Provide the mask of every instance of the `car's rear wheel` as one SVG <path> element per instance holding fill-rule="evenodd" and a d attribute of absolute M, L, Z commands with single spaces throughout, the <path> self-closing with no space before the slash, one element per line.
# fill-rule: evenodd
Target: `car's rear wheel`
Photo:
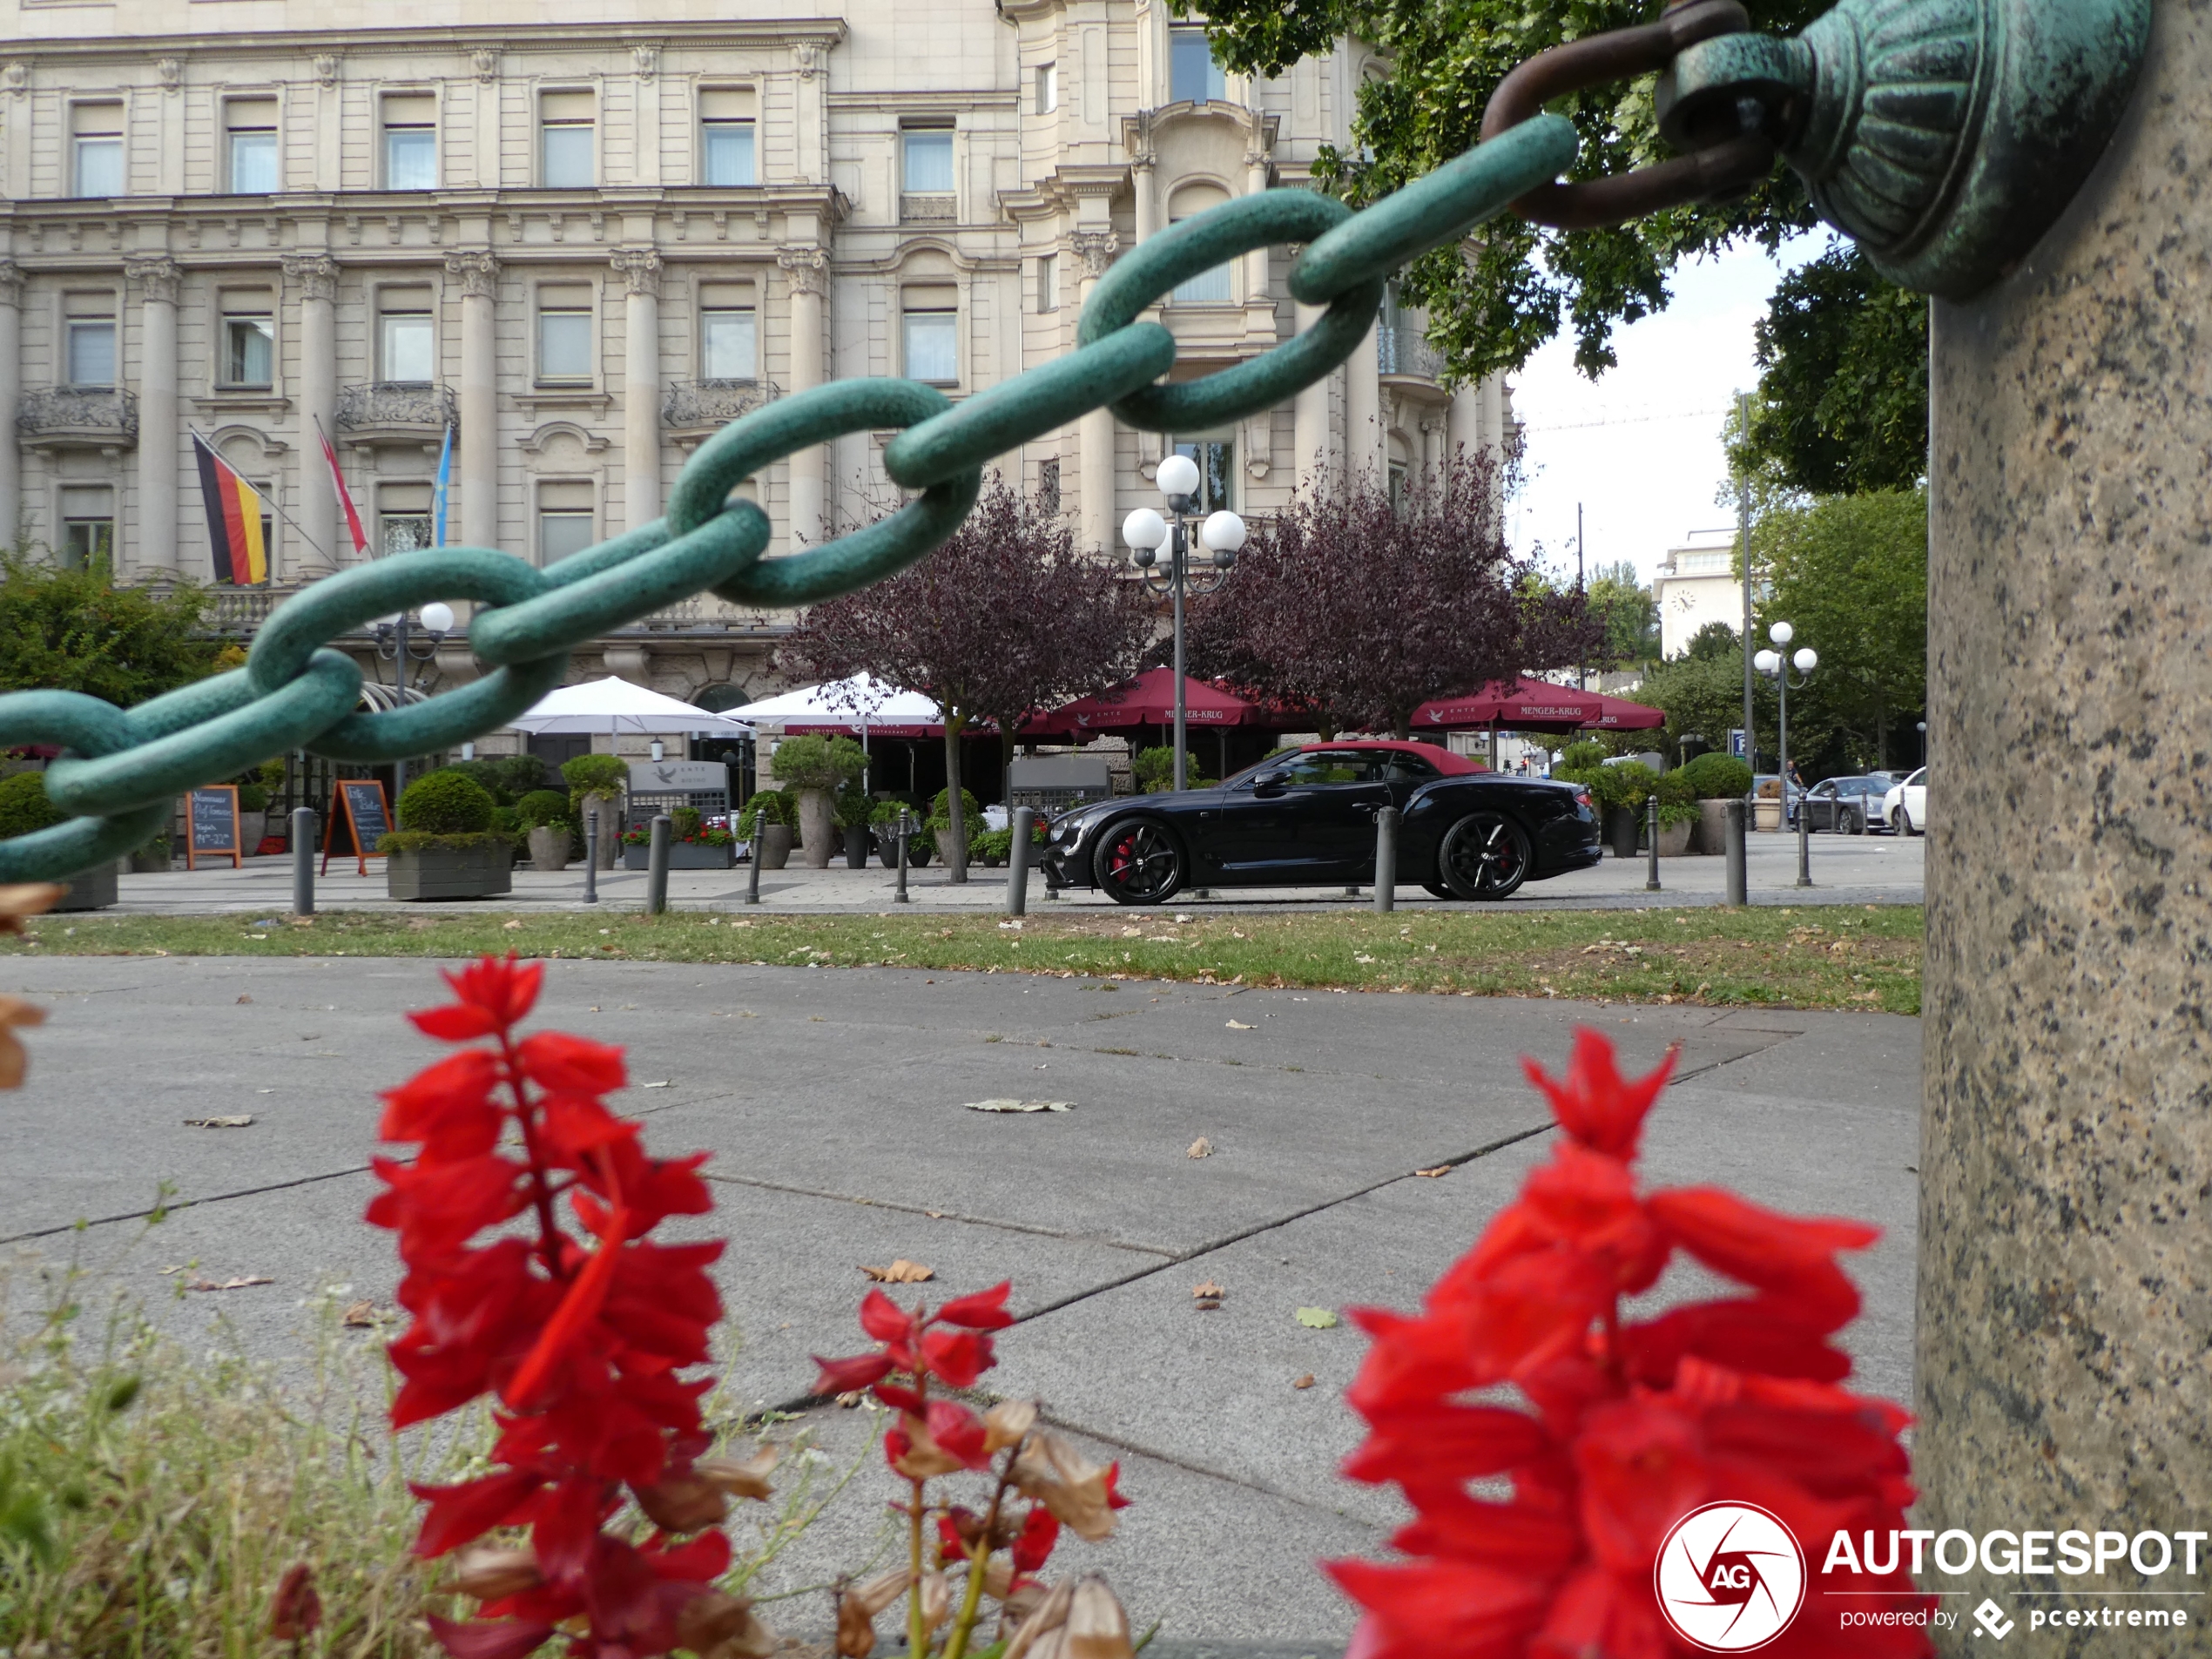
<path fill-rule="evenodd" d="M 1908 837 L 1918 833 L 1909 813 L 1901 804 L 1894 815 L 1894 827 L 1900 836 Z"/>
<path fill-rule="evenodd" d="M 1167 902 L 1184 882 L 1185 861 L 1180 845 L 1167 826 L 1155 819 L 1136 817 L 1109 826 L 1101 839 L 1093 860 L 1096 885 L 1116 901 L 1127 905 L 1151 905 Z"/>
<path fill-rule="evenodd" d="M 1528 877 L 1532 855 L 1527 835 L 1514 820 L 1495 813 L 1475 813 L 1459 821 L 1446 833 L 1440 853 L 1440 874 L 1454 896 L 1469 900 L 1496 901 L 1510 896 Z"/>
<path fill-rule="evenodd" d="M 1838 824 L 1839 833 L 1853 835 L 1860 835 L 1865 833 L 1865 822 L 1863 814 L 1855 811 L 1847 810 L 1841 814 Z"/>

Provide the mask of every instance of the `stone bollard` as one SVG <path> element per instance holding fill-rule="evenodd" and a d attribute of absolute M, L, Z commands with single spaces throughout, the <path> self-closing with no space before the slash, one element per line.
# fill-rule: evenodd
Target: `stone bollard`
<path fill-rule="evenodd" d="M 314 809 L 303 806 L 293 809 L 290 816 L 292 852 L 293 869 L 293 914 L 303 916 L 314 914 L 316 817 Z"/>
<path fill-rule="evenodd" d="M 1724 847 L 1726 860 L 1726 903 L 1738 907 L 1748 905 L 1747 834 L 1750 806 L 1748 799 L 1737 799 L 1725 802 Z"/>
<path fill-rule="evenodd" d="M 651 819 L 650 826 L 645 909 L 648 914 L 664 914 L 667 907 L 667 888 L 672 819 L 668 813 L 658 813 Z"/>
<path fill-rule="evenodd" d="M 1379 913 L 1389 913 L 1394 909 L 1395 887 L 1397 884 L 1397 833 L 1401 813 L 1393 806 L 1384 806 L 1375 815 L 1377 838 L 1373 892 L 1373 908 Z"/>
<path fill-rule="evenodd" d="M 1031 840 L 1035 819 L 1034 808 L 1024 806 L 1015 808 L 1010 819 L 1011 831 L 1008 866 L 1006 914 L 1019 918 L 1026 914 L 1027 887 L 1032 852 Z"/>
<path fill-rule="evenodd" d="M 2203 1011 L 2212 916 L 2212 814 L 2206 812 L 2205 733 L 2212 728 L 2206 455 L 2212 453 L 2212 334 L 2203 326 L 2212 268 L 2212 14 L 2158 4 L 2141 83 L 2120 130 L 2077 199 L 2010 276 L 1972 301 L 1932 305 L 1928 748 L 1940 806 L 1928 826 L 1915 1457 L 1917 1528 L 2175 1532 L 2212 1525 L 2212 1369 L 2204 1361 L 2212 1315 L 2212 1126 Z M 2123 1643 L 2130 1657 L 2203 1653 L 2202 1601 L 2180 1602 L 2195 1629 L 2134 1629 Z M 2056 1581 L 2099 1594 L 2182 1584 L 2177 1542 L 2175 1570 L 2145 1581 L 2121 1560 L 2101 1579 Z M 1940 1585 L 2001 1600 L 2020 1581 L 1979 1573 Z M 1937 1640 L 1951 1656 L 1986 1651 L 1970 1617 Z"/>

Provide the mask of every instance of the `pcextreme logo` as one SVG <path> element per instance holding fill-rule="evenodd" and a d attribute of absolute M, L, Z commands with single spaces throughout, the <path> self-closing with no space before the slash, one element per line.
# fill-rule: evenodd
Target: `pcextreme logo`
<path fill-rule="evenodd" d="M 1803 1551 L 1786 1524 L 1768 1510 L 1745 1503 L 1722 1501 L 1704 1505 L 1682 1518 L 1662 1541 L 1655 1569 L 1655 1589 L 1662 1614 L 1676 1634 L 1703 1650 L 1741 1654 L 1765 1646 L 1786 1630 L 1805 1601 L 1807 1573 Z"/>

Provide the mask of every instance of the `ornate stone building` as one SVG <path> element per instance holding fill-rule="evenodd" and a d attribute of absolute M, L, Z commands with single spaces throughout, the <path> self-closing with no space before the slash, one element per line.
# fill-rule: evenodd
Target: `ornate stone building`
<path fill-rule="evenodd" d="M 1081 303 L 1116 253 L 1217 200 L 1304 181 L 1319 144 L 1344 141 L 1353 87 L 1372 68 L 1355 48 L 1268 82 L 1225 76 L 1159 0 L 860 0 L 730 22 L 695 0 L 0 0 L 0 401 L 15 428 L 0 448 L 0 528 L 75 559 L 105 548 L 133 580 L 212 572 L 189 437 L 201 433 L 271 501 L 272 584 L 219 599 L 236 626 L 354 557 L 316 428 L 327 432 L 375 548 L 425 545 L 442 441 L 455 431 L 448 538 L 548 562 L 656 516 L 684 458 L 721 422 L 838 376 L 910 375 L 960 397 L 1071 348 Z M 1448 448 L 1506 443 L 1511 415 L 1500 381 L 1446 393 L 1415 318 L 1391 311 L 1344 369 L 1283 407 L 1218 431 L 1143 435 L 1097 412 L 1001 463 L 1069 514 L 1083 543 L 1108 550 L 1168 443 L 1191 446 L 1220 502 L 1264 516 L 1317 467 L 1420 469 Z M 759 693 L 777 624 L 702 599 L 609 635 L 577 672 L 615 671 L 716 707 Z M 1289 253 L 1277 248 L 1186 283 L 1159 310 L 1181 342 L 1178 378 L 1258 354 L 1312 320 L 1284 291 Z M 747 484 L 778 526 L 771 555 L 835 532 L 895 496 L 879 465 L 885 434 L 861 434 L 790 457 Z M 447 678 L 474 672 L 458 637 L 440 655 Z"/>

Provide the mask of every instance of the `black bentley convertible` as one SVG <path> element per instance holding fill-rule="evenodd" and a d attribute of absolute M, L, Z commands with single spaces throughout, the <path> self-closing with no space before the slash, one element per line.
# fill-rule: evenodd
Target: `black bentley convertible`
<path fill-rule="evenodd" d="M 1216 786 L 1095 802 L 1055 819 L 1042 860 L 1058 886 L 1097 887 L 1124 905 L 1162 904 L 1187 887 L 1339 886 L 1372 883 L 1375 869 L 1377 811 L 1393 806 L 1401 812 L 1397 863 L 1400 877 L 1441 898 L 1502 900 L 1529 881 L 1595 865 L 1602 856 L 1599 823 L 1588 792 L 1580 786 L 1493 773 L 1437 745 L 1414 742 L 1355 741 L 1314 745 L 1274 755 Z"/>

